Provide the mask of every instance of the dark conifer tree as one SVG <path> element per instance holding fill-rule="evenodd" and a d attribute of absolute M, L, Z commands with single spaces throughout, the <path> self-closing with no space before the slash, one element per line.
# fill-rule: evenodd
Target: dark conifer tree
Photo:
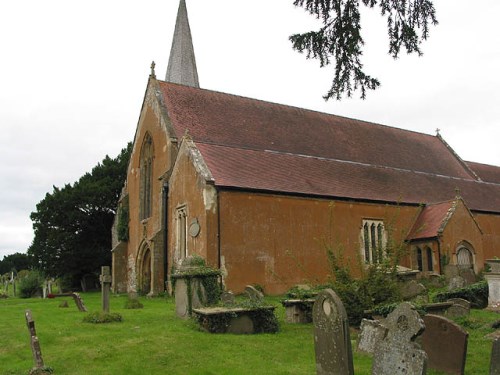
<path fill-rule="evenodd" d="M 331 88 L 325 96 L 325 100 L 333 98 L 340 100 L 344 94 L 350 97 L 358 88 L 361 92 L 361 98 L 365 99 L 367 90 L 373 90 L 380 86 L 380 81 L 364 72 L 361 60 L 363 41 L 361 34 L 360 9 L 362 5 L 372 8 L 379 8 L 382 16 L 387 19 L 387 25 L 389 41 L 389 54 L 394 58 L 398 58 L 402 45 L 408 53 L 423 54 L 420 48 L 421 42 L 429 37 L 429 26 L 438 24 L 433 3 L 429 0 L 294 0 L 294 5 L 302 7 L 322 21 L 323 25 L 319 30 L 299 34 L 295 34 L 290 37 L 294 49 L 300 52 L 306 51 L 308 58 L 319 59 L 321 68 L 334 61 L 335 67 L 335 73 Z"/>

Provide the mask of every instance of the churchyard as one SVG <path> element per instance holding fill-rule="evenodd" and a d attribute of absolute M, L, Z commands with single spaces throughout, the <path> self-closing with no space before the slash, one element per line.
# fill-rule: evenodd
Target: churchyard
<path fill-rule="evenodd" d="M 110 295 L 109 308 L 112 313 L 119 313 L 123 318 L 122 322 L 103 324 L 84 323 L 83 318 L 88 313 L 79 311 L 71 296 L 44 299 L 38 298 L 22 299 L 11 296 L 6 299 L 0 299 L 0 374 L 5 375 L 27 374 L 33 366 L 29 332 L 26 326 L 25 310 L 29 309 L 36 324 L 36 329 L 45 365 L 53 369 L 55 374 L 210 374 L 316 374 L 316 366 L 314 340 L 315 330 L 313 323 L 301 324 L 285 323 L 285 311 L 280 297 L 265 297 L 265 303 L 276 307 L 275 311 L 280 328 L 278 333 L 253 335 L 213 334 L 201 331 L 197 323 L 191 319 L 182 319 L 177 316 L 174 299 L 165 297 L 151 298 L 140 297 L 140 302 L 145 306 L 141 309 L 125 309 L 127 295 Z M 492 344 L 491 334 L 496 331 L 492 326 L 500 317 L 497 313 L 473 309 L 469 315 L 456 320 L 469 334 L 465 374 L 488 374 Z M 356 351 L 359 331 L 350 327 L 354 374 L 371 374 L 373 356 Z M 80 294 L 89 312 L 102 311 L 101 292 Z M 441 374 L 429 369 L 427 374 Z M 69 307 L 60 307 L 65 300 Z"/>

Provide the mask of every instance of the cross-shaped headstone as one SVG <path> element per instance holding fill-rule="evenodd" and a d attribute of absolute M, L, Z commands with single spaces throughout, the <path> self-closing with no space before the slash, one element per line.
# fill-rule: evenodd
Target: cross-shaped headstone
<path fill-rule="evenodd" d="M 101 273 L 100 278 L 102 294 L 102 308 L 103 312 L 108 313 L 109 313 L 109 304 L 110 292 L 111 280 L 110 267 L 108 266 L 105 266 L 101 267 Z"/>

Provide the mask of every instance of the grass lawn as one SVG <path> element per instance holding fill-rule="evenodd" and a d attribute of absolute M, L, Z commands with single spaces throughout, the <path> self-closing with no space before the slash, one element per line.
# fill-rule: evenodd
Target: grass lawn
<path fill-rule="evenodd" d="M 315 374 L 315 366 L 312 324 L 293 325 L 284 323 L 284 311 L 277 298 L 270 298 L 269 302 L 277 306 L 277 313 L 280 323 L 280 332 L 276 334 L 244 335 L 217 335 L 201 332 L 193 322 L 180 320 L 175 316 L 173 299 L 160 298 L 152 299 L 140 298 L 145 308 L 136 310 L 124 309 L 127 296 L 111 296 L 111 311 L 120 313 L 125 320 L 120 323 L 98 324 L 82 323 L 85 313 L 79 312 L 71 298 L 41 299 L 20 299 L 16 298 L 0 299 L 0 375 L 26 374 L 33 364 L 24 314 L 24 309 L 31 309 L 36 326 L 45 364 L 53 368 L 55 374 L 88 375 L 131 374 L 195 374 L 199 375 L 218 374 Z M 473 310 L 470 317 L 462 321 L 470 334 L 469 339 L 466 374 L 488 374 L 491 341 L 483 337 L 494 330 L 488 325 L 500 318 L 496 313 Z M 355 374 L 371 374 L 371 357 L 354 353 Z M 89 311 L 100 311 L 100 293 L 86 293 L 81 295 Z M 69 308 L 58 307 L 62 300 L 68 300 Z M 355 333 L 351 338 L 355 349 Z M 428 374 L 438 374 L 429 370 Z"/>

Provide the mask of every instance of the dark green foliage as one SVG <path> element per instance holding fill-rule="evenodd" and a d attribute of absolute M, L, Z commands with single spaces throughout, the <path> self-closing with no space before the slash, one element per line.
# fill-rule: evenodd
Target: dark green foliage
<path fill-rule="evenodd" d="M 44 282 L 44 276 L 38 271 L 35 270 L 31 271 L 25 276 L 19 279 L 18 289 L 20 298 L 32 298 L 35 294 L 40 292 Z"/>
<path fill-rule="evenodd" d="M 244 314 L 252 320 L 254 328 L 254 333 L 277 333 L 279 330 L 279 324 L 273 310 L 268 308 L 253 307 L 248 309 Z M 235 318 L 241 313 L 229 310 L 226 312 L 222 312 L 218 314 L 214 314 L 209 316 L 205 316 L 200 314 L 195 314 L 197 320 L 201 327 L 204 327 L 208 332 L 215 333 L 226 333 L 232 319 Z"/>
<path fill-rule="evenodd" d="M 39 375 L 50 374 L 54 373 L 54 371 L 51 367 L 47 366 L 45 366 L 41 368 L 34 368 L 30 370 L 28 374 L 31 375 Z"/>
<path fill-rule="evenodd" d="M 68 184 L 61 188 L 54 187 L 52 193 L 47 193 L 44 199 L 37 204 L 36 211 L 31 214 L 35 236 L 32 244 L 27 253 L 33 257 L 35 266 L 43 270 L 48 276 L 57 277 L 65 276 L 70 278 L 72 286 L 78 286 L 82 275 L 99 272 L 99 267 L 111 263 L 111 229 L 126 173 L 131 150 L 131 143 L 114 159 L 107 157 L 94 168 L 91 173 L 87 173 L 72 185 Z"/>
<path fill-rule="evenodd" d="M 386 251 L 387 257 L 379 263 L 371 265 L 360 265 L 363 271 L 361 278 L 354 278 L 351 273 L 351 266 L 344 261 L 341 249 L 335 253 L 331 248 L 327 248 L 327 252 L 332 272 L 333 279 L 329 287 L 334 290 L 342 301 L 347 313 L 350 325 L 357 326 L 360 324 L 366 310 L 370 310 L 379 305 L 398 301 L 400 296 L 397 280 L 396 265 L 397 265 L 401 254 L 399 248 L 394 246 L 390 237 Z"/>
<path fill-rule="evenodd" d="M 141 309 L 145 306 L 136 298 L 128 298 L 124 306 L 125 309 Z"/>
<path fill-rule="evenodd" d="M 33 264 L 32 259 L 28 254 L 18 253 L 19 252 L 12 254 L 4 256 L 0 263 L 0 275 L 13 271 L 13 270 L 18 271 L 31 269 Z"/>
<path fill-rule="evenodd" d="M 489 293 L 488 286 L 487 282 L 484 280 L 466 287 L 450 291 L 438 293 L 435 297 L 435 302 L 444 302 L 452 298 L 461 298 L 467 300 L 471 303 L 471 307 L 476 308 L 485 308 L 488 304 L 488 297 Z"/>
<path fill-rule="evenodd" d="M 122 200 L 119 206 L 118 211 L 118 216 L 117 233 L 119 241 L 127 242 L 129 238 L 129 200 L 128 195 Z"/>
<path fill-rule="evenodd" d="M 340 99 L 344 93 L 350 98 L 355 90 L 361 90 L 361 98 L 365 98 L 367 89 L 375 89 L 380 86 L 380 82 L 363 71 L 363 66 L 361 62 L 362 50 L 364 43 L 361 33 L 360 0 L 295 0 L 293 5 L 303 7 L 310 13 L 322 21 L 323 25 L 319 30 L 289 36 L 294 48 L 300 52 L 307 51 L 307 58 L 319 59 L 321 68 L 330 64 L 332 59 L 335 61 L 335 74 L 330 91 L 323 97 L 327 100 L 333 98 Z M 398 58 L 402 45 L 408 53 L 422 54 L 420 44 L 429 37 L 429 26 L 437 24 L 434 6 L 430 0 L 412 0 L 404 1 L 382 0 L 362 0 L 361 3 L 370 8 L 380 7 L 381 15 L 387 19 L 387 23 L 389 42 L 389 54 L 394 58 Z"/>
<path fill-rule="evenodd" d="M 83 322 L 97 324 L 103 323 L 122 322 L 123 320 L 122 316 L 120 314 L 116 313 L 115 313 L 94 312 L 88 314 L 83 318 Z"/>

